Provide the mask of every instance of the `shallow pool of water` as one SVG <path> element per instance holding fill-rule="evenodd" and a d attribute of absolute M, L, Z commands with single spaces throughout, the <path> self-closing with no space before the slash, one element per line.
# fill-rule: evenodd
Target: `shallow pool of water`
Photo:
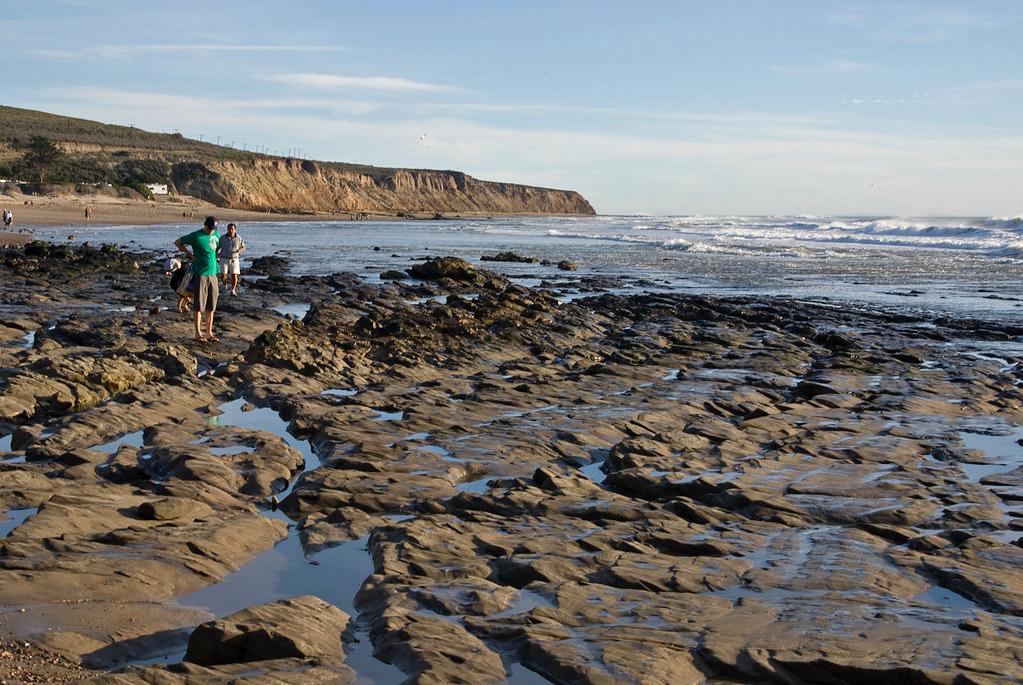
<path fill-rule="evenodd" d="M 579 469 L 580 473 L 594 482 L 598 484 L 604 484 L 608 474 L 603 471 L 602 468 L 605 464 L 605 460 L 600 460 L 587 465 Z"/>
<path fill-rule="evenodd" d="M 129 445 L 140 450 L 144 445 L 143 431 L 139 430 L 128 434 L 123 435 L 109 442 L 92 447 L 91 450 L 108 453 L 116 453 L 119 448 L 123 445 Z"/>
<path fill-rule="evenodd" d="M 365 579 L 373 573 L 372 560 L 366 548 L 367 536 L 307 556 L 300 543 L 298 534 L 293 529 L 294 524 L 289 521 L 289 536 L 220 582 L 178 599 L 180 605 L 202 608 L 220 617 L 248 607 L 306 594 L 314 595 L 340 608 L 357 621 L 358 612 L 354 605 L 354 598 Z M 407 676 L 398 669 L 373 657 L 367 627 L 357 622 L 353 640 L 345 644 L 346 661 L 358 674 L 358 685 L 389 685 L 403 681 Z M 286 521 L 283 514 L 275 514 Z"/>
<path fill-rule="evenodd" d="M 3 513 L 7 520 L 0 521 L 0 538 L 6 538 L 13 530 L 19 526 L 29 517 L 33 515 L 39 510 L 36 506 L 31 508 L 11 509 Z"/>
<path fill-rule="evenodd" d="M 311 305 L 310 303 L 289 303 L 272 307 L 272 309 L 286 317 L 300 320 L 303 319 L 310 309 Z"/>

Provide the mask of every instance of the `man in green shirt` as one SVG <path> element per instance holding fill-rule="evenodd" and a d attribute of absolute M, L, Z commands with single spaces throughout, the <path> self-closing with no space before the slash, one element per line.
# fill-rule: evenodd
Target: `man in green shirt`
<path fill-rule="evenodd" d="M 175 246 L 192 261 L 192 289 L 195 306 L 194 315 L 195 339 L 200 342 L 220 342 L 213 332 L 213 320 L 219 293 L 217 251 L 219 240 L 216 217 L 207 216 L 203 228 L 181 237 L 175 242 Z M 202 325 L 205 313 L 205 335 Z"/>

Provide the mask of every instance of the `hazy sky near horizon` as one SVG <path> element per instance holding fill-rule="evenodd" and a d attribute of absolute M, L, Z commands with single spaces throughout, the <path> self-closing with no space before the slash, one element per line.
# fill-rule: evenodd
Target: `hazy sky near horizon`
<path fill-rule="evenodd" d="M 462 170 L 481 178 L 577 189 L 602 213 L 710 214 L 835 213 L 1013 216 L 1023 214 L 1023 54 L 1019 49 L 1023 1 L 979 0 L 968 2 L 695 0 L 618 2 L 600 0 L 491 2 L 399 0 L 383 3 L 344 1 L 238 2 L 78 0 L 6 2 L 3 16 L 4 104 L 123 124 L 282 152 L 297 148 L 310 158 L 385 165 Z"/>

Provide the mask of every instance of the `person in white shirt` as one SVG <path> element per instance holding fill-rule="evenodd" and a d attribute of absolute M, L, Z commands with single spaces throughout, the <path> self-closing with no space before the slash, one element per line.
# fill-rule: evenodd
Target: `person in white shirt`
<path fill-rule="evenodd" d="M 245 243 L 238 234 L 236 224 L 230 223 L 227 228 L 227 233 L 220 241 L 218 252 L 222 283 L 226 286 L 230 275 L 231 283 L 231 295 L 236 296 L 240 277 L 240 254 L 246 250 Z"/>

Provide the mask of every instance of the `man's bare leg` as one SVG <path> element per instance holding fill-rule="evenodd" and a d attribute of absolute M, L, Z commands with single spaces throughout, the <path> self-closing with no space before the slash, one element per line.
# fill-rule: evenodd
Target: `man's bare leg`
<path fill-rule="evenodd" d="M 196 340 L 203 340 L 204 338 L 202 334 L 201 327 L 202 312 L 197 305 L 193 317 L 194 321 L 195 337 Z"/>
<path fill-rule="evenodd" d="M 232 274 L 231 278 L 232 282 L 232 294 L 237 295 L 237 290 L 239 283 L 240 278 L 238 274 Z"/>
<path fill-rule="evenodd" d="M 207 312 L 206 329 L 206 337 L 209 339 L 215 339 L 213 333 L 213 329 L 214 311 Z"/>

